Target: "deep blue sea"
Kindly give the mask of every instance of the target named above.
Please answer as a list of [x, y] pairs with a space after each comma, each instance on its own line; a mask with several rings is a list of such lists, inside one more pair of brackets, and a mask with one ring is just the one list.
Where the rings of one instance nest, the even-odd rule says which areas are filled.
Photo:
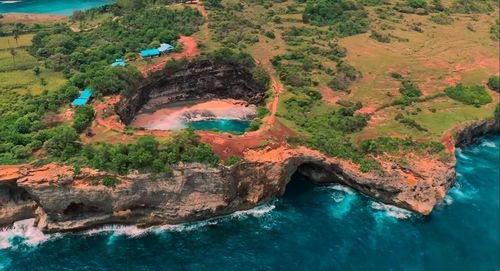
[[458, 185], [452, 189], [444, 202], [428, 217], [422, 217], [404, 210], [376, 202], [340, 185], [317, 187], [312, 185], [303, 177], [296, 175], [282, 198], [255, 209], [212, 220], [175, 226], [167, 226], [143, 230], [132, 227], [108, 227], [77, 234], [43, 235], [35, 229], [18, 224], [17, 228], [0, 230], [0, 266], [0, 270], [247, 270], [469, 270], [499, 270], [499, 170], [500, 136], [488, 136], [476, 145], [463, 150], [457, 150]]
[[199, 121], [187, 122], [186, 125], [191, 127], [197, 130], [213, 130], [215, 129], [221, 131], [237, 133], [244, 133], [247, 127], [249, 127], [250, 121], [243, 120], [225, 119], [218, 119], [216, 120], [209, 120]]
[[108, 4], [113, 2], [113, 0], [68, 0], [64, 1], [58, 0], [20, 0], [16, 1], [0, 1], [0, 13], [31, 13], [50, 14], [71, 15], [74, 10], [84, 10]]

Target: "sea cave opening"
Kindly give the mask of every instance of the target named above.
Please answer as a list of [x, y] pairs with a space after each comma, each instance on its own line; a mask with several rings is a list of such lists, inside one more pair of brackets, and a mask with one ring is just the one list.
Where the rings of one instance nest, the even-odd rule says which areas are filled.
[[312, 162], [307, 162], [299, 165], [295, 171], [291, 176], [288, 182], [285, 187], [285, 191], [283, 195], [284, 198], [294, 198], [301, 197], [301, 195], [305, 195], [310, 194], [313, 190], [319, 186], [324, 186], [329, 185], [335, 183], [342, 183], [340, 178], [337, 172], [333, 169], [329, 169], [322, 165]]

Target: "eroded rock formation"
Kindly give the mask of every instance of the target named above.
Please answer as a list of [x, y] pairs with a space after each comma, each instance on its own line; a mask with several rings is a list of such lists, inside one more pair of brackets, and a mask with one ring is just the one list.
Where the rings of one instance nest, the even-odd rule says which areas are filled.
[[150, 113], [159, 109], [168, 104], [177, 102], [197, 100], [222, 99], [229, 98], [247, 101], [248, 103], [255, 104], [261, 103], [265, 97], [265, 90], [259, 87], [257, 83], [253, 78], [251, 73], [245, 68], [236, 64], [226, 63], [219, 63], [209, 60], [198, 60], [188, 64], [186, 68], [172, 73], [164, 72], [160, 72], [148, 78], [136, 89], [122, 96], [121, 100], [116, 106], [115, 110], [125, 124], [129, 124], [138, 113]]
[[[0, 166], [0, 225], [8, 225], [20, 219], [35, 217], [40, 228], [48, 232], [79, 230], [111, 223], [135, 224], [142, 226], [179, 223], [209, 218], [255, 207], [285, 193], [286, 187], [293, 173], [297, 171], [307, 176], [315, 183], [339, 183], [353, 188], [375, 199], [423, 214], [429, 214], [437, 203], [443, 199], [455, 180], [454, 161], [446, 162], [440, 161], [434, 157], [415, 157], [410, 165], [401, 165], [390, 162], [383, 162], [384, 174], [361, 173], [355, 164], [325, 156], [319, 152], [302, 147], [290, 148], [279, 147], [274, 149], [251, 150], [244, 155], [246, 159], [230, 167], [220, 166], [216, 168], [197, 163], [176, 165], [172, 176], [152, 176], [148, 174], [133, 173], [126, 176], [117, 176], [122, 182], [114, 188], [101, 185], [92, 185], [92, 181], [112, 174], [89, 169], [82, 169], [82, 173], [75, 176], [69, 166], [48, 165], [38, 168], [22, 167], [15, 171], [10, 166]], [[484, 135], [471, 128], [462, 131], [471, 135]], [[470, 126], [483, 132], [483, 125]], [[460, 134], [458, 138], [465, 137], [470, 138]]]

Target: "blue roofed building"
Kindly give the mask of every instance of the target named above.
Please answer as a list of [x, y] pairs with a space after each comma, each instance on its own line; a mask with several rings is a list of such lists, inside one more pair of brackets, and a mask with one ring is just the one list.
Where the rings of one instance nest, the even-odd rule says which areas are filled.
[[174, 47], [171, 45], [166, 43], [162, 43], [158, 49], [159, 51], [163, 53], [164, 52], [168, 52], [174, 50]]
[[92, 90], [89, 88], [87, 88], [81, 93], [79, 97], [72, 102], [73, 105], [77, 106], [81, 106], [87, 104], [90, 100], [92, 96]]
[[140, 53], [143, 58], [149, 57], [153, 57], [158, 56], [161, 54], [160, 50], [156, 48], [152, 49], [149, 49], [143, 50], [142, 49]]

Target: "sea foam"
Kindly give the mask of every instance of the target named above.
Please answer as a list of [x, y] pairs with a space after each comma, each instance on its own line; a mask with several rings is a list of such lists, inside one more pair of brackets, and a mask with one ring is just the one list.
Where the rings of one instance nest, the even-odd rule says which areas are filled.
[[372, 202], [370, 206], [372, 209], [376, 210], [377, 213], [382, 213], [386, 216], [391, 218], [400, 219], [407, 219], [411, 217], [413, 213], [409, 211], [392, 205], [384, 204], [380, 202]]
[[39, 229], [34, 226], [35, 219], [27, 219], [25, 220], [17, 221], [10, 227], [0, 229], [0, 249], [4, 249], [14, 247], [20, 244], [24, 244], [30, 246], [35, 246], [39, 244], [48, 240], [52, 236], [45, 234]]

